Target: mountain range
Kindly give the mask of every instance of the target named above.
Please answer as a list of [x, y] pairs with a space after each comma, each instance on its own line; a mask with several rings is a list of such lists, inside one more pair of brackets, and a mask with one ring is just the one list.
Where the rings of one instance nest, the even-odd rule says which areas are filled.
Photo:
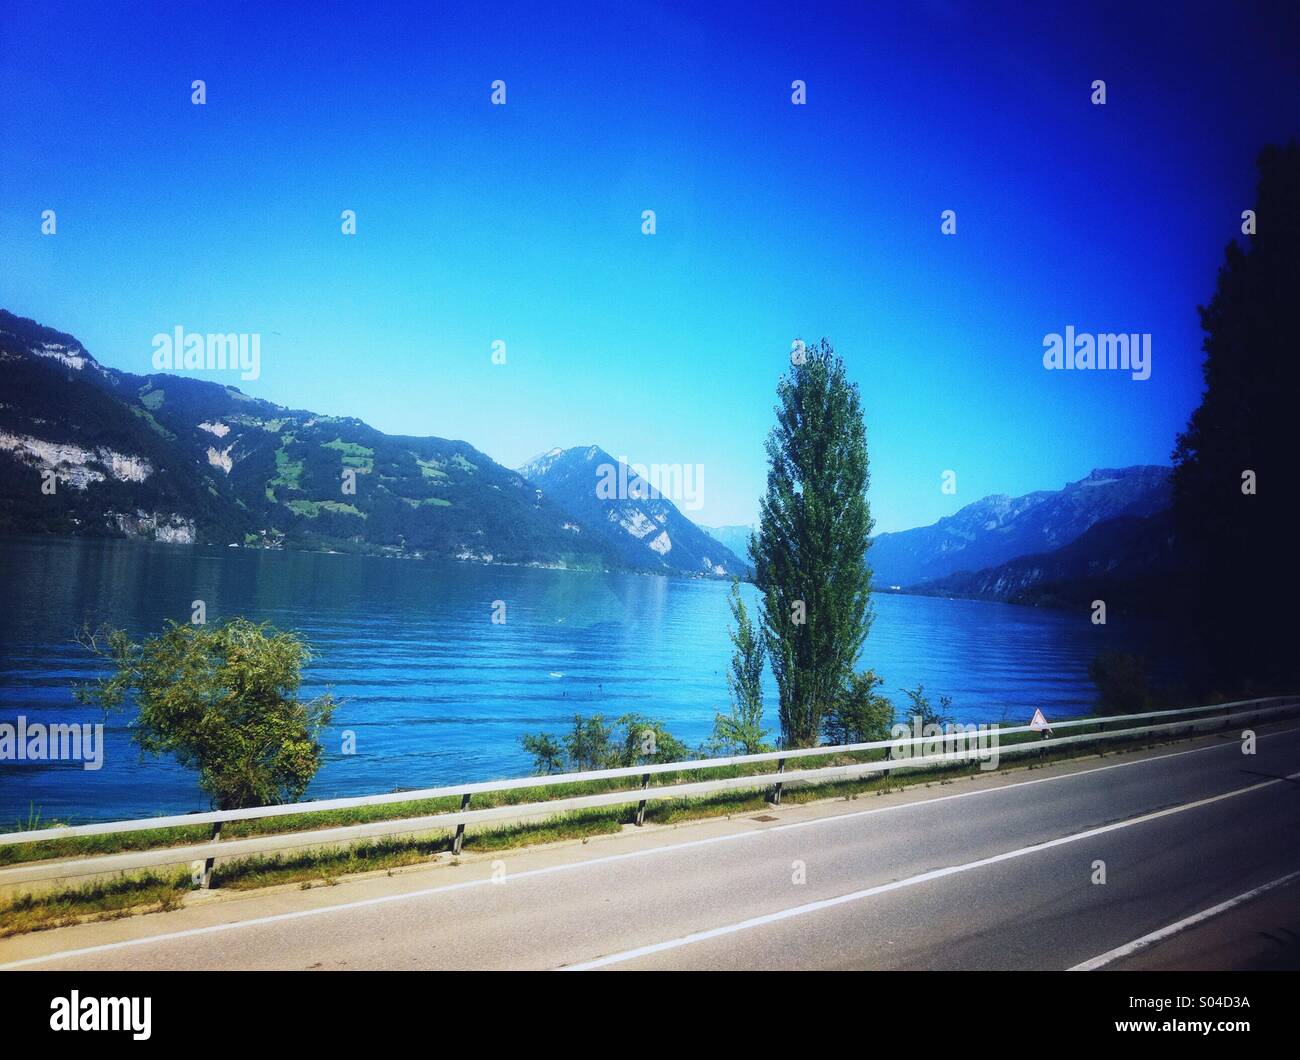
[[725, 545], [736, 555], [752, 563], [752, 558], [749, 553], [749, 546], [750, 536], [754, 530], [753, 526], [741, 524], [726, 525], [715, 527], [705, 526], [701, 524], [701, 528], [710, 536]]
[[[1114, 600], [1117, 610], [1138, 610], [1140, 596], [1160, 598], [1171, 574], [1173, 526], [1170, 510], [1170, 467], [1142, 465], [1119, 469], [1099, 469], [1058, 491], [1040, 491], [1016, 498], [1003, 495], [986, 496], [929, 526], [878, 535], [868, 553], [877, 590], [994, 600], [1037, 606], [1072, 606], [1099, 598]], [[702, 528], [747, 560], [750, 525]]]
[[[6, 384], [0, 404], [0, 533], [78, 533], [265, 547], [314, 548], [489, 562], [722, 577], [749, 576], [748, 526], [699, 527], [639, 473], [595, 445], [549, 451], [511, 471], [462, 440], [384, 434], [356, 418], [324, 415], [252, 398], [233, 386], [169, 372], [136, 375], [101, 365], [74, 337], [0, 309], [0, 371]], [[1095, 471], [1060, 490], [985, 497], [928, 526], [876, 536], [869, 554], [877, 588], [1045, 604], [1071, 602], [1103, 585], [1134, 585], [1159, 574], [1170, 555], [1170, 468], [1146, 465]]]
[[1094, 600], [1103, 599], [1113, 612], [1159, 611], [1171, 598], [1168, 588], [1174, 576], [1174, 528], [1171, 508], [1149, 516], [1123, 515], [1097, 523], [1073, 541], [1055, 551], [1018, 557], [1000, 565], [973, 572], [961, 572], [910, 587], [909, 593], [996, 600], [1023, 605], [1058, 607], [1088, 606]]
[[742, 574], [746, 565], [687, 521], [669, 500], [585, 503], [575, 479], [561, 472], [582, 462], [563, 452], [534, 468], [539, 482], [505, 468], [462, 440], [386, 435], [358, 419], [291, 409], [246, 395], [234, 386], [167, 372], [139, 376], [103, 366], [72, 336], [0, 309], [0, 370], [6, 383], [0, 406], [0, 533], [44, 532], [121, 535], [166, 541], [314, 548], [592, 569], [628, 569], [707, 576]]
[[588, 527], [598, 530], [621, 564], [638, 569], [686, 570], [720, 576], [746, 574], [747, 568], [735, 553], [684, 516], [649, 480], [596, 446], [554, 450], [536, 457], [517, 471]]
[[1139, 519], [1152, 516], [1168, 508], [1171, 502], [1170, 467], [1142, 465], [1119, 469], [1098, 469], [1058, 491], [1039, 491], [1019, 497], [992, 495], [972, 503], [931, 525], [877, 536], [869, 552], [877, 587], [900, 587], [905, 589], [937, 583], [958, 574], [984, 571], [1023, 557], [1049, 554], [1070, 544], [1097, 524], [1126, 516]]

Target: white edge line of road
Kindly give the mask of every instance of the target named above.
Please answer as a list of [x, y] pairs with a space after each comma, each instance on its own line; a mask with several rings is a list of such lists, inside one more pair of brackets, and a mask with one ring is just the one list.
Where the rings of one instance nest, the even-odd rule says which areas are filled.
[[1265, 781], [1230, 791], [1073, 834], [1030, 845], [967, 863], [933, 870], [900, 880], [786, 909], [723, 926], [601, 957], [594, 960], [563, 967], [562, 971], [582, 971], [595, 969], [679, 948], [696, 943], [813, 913], [866, 898], [1012, 860], [1215, 803], [1300, 778], [1300, 771], [1286, 777]]
[[[705, 846], [809, 827], [821, 826], [874, 815], [1090, 775], [1100, 772], [1180, 757], [1230, 746], [1221, 742], [1205, 746], [1039, 778], [876, 808], [666, 845], [522, 871], [497, 878], [488, 877], [333, 905], [217, 924], [45, 954], [0, 964], [0, 972], [49, 962], [156, 943], [167, 942], [339, 912], [344, 912], [473, 888]], [[1300, 726], [1258, 735], [1259, 739], [1298, 732]]]
[[1071, 967], [1068, 971], [1092, 971], [1129, 956], [1232, 909], [1266, 893], [1300, 878], [1300, 869], [1195, 914]]

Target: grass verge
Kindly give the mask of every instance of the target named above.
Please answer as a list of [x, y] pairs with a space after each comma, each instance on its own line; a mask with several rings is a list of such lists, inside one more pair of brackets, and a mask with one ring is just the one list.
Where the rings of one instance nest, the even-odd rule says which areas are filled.
[[0, 906], [0, 938], [29, 932], [73, 925], [88, 920], [110, 920], [141, 913], [179, 908], [191, 885], [190, 872], [183, 870], [168, 874], [149, 873], [132, 875], [34, 895], [22, 895]]

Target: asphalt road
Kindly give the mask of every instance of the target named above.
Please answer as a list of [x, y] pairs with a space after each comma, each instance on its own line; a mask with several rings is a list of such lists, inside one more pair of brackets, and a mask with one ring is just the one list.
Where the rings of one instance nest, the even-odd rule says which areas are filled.
[[[332, 887], [200, 902], [175, 912], [22, 936], [0, 942], [0, 966], [40, 969], [332, 969], [507, 968], [520, 969], [1065, 969], [1079, 964], [1300, 869], [1300, 726], [1287, 722], [1261, 727], [1257, 753], [1248, 757], [1231, 736], [855, 801], [781, 807], [765, 813], [474, 859]], [[1269, 930], [1270, 918], [1293, 921], [1297, 886], [1286, 886], [1109, 966], [1248, 967], [1265, 951], [1242, 944], [1242, 934]], [[1265, 947], [1274, 967], [1291, 959]]]

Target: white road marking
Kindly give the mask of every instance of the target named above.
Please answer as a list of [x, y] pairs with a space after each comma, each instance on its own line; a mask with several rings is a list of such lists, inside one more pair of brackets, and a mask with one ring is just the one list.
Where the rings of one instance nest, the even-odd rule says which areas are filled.
[[562, 968], [566, 971], [591, 970], [679, 948], [710, 939], [733, 934], [897, 890], [1008, 861], [1191, 810], [1300, 778], [1298, 771], [1286, 777], [1262, 782], [1238, 789], [1048, 841], [1027, 846], [963, 864], [938, 869], [900, 880], [786, 909], [742, 921], [610, 955]]
[[[505, 882], [678, 851], [809, 827], [814, 827], [975, 796], [1014, 790], [1038, 784], [1047, 783], [1224, 748], [1228, 744], [1209, 744], [1204, 746], [1051, 776], [876, 808], [684, 842], [506, 874]], [[494, 884], [491, 878], [487, 877], [413, 891], [304, 910], [278, 914], [55, 952], [0, 964], [0, 970], [9, 970], [59, 960], [155, 943], [163, 943], [239, 929], [370, 907]], [[1300, 726], [1259, 735], [1259, 739], [1299, 732]]]
[[1300, 878], [1300, 869], [1284, 876], [1188, 917], [1072, 967], [1068, 971], [1088, 971], [1095, 970], [1139, 951], [1232, 909], [1265, 893]]

